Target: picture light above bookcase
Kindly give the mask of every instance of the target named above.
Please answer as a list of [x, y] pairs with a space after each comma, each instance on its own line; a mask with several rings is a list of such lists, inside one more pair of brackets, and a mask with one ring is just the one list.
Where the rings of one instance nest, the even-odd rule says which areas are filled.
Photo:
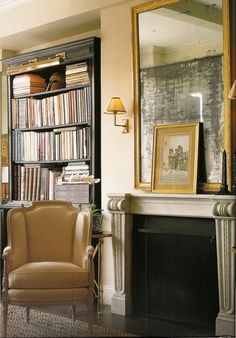
[[37, 69], [44, 68], [52, 66], [61, 64], [66, 58], [66, 53], [64, 52], [62, 52], [55, 55], [55, 56], [46, 60], [42, 60], [38, 61], [38, 59], [29, 60], [26, 64], [24, 64], [17, 66], [9, 66], [7, 69], [7, 74], [16, 74], [33, 70]]

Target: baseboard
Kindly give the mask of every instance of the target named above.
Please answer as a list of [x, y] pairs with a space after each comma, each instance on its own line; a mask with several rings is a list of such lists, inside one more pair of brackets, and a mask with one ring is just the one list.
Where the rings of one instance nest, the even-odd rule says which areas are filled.
[[103, 303], [107, 305], [111, 305], [111, 300], [114, 293], [114, 288], [110, 285], [103, 285]]

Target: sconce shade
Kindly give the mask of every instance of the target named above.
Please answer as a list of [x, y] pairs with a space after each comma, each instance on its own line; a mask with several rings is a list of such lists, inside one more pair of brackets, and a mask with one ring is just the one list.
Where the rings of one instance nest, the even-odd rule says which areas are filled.
[[230, 90], [228, 97], [230, 99], [236, 99], [236, 80], [235, 80]]
[[127, 111], [126, 110], [120, 98], [118, 97], [112, 97], [110, 101], [108, 106], [107, 111], [106, 113], [111, 114], [123, 114]]
[[114, 117], [114, 125], [117, 126], [122, 127], [122, 133], [128, 133], [129, 126], [129, 122], [128, 119], [124, 119], [122, 124], [118, 124], [116, 119], [117, 115], [118, 114], [122, 114], [126, 113], [126, 110], [120, 98], [118, 97], [112, 97], [107, 108], [107, 111], [103, 113], [110, 114], [112, 114]]

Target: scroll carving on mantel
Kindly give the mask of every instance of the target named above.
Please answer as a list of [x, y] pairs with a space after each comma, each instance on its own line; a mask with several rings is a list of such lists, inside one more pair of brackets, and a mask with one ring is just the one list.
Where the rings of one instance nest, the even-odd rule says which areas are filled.
[[236, 211], [236, 203], [234, 200], [233, 202], [229, 201], [219, 201], [215, 203], [213, 211], [213, 215], [216, 217], [232, 217], [235, 221]]
[[114, 197], [108, 201], [108, 210], [112, 212], [125, 212], [127, 209], [127, 202], [125, 194], [124, 197]]
[[235, 306], [234, 300], [235, 294], [235, 256], [232, 252], [232, 247], [236, 246], [235, 239], [235, 225], [236, 205], [235, 196], [231, 195], [184, 195], [138, 194], [114, 194], [108, 194], [108, 210], [111, 214], [114, 260], [115, 282], [115, 291], [112, 301], [111, 312], [126, 315], [131, 311], [131, 301], [132, 243], [132, 226], [133, 214], [146, 214], [179, 217], [214, 218], [216, 227], [217, 254], [218, 270], [219, 300], [220, 310], [216, 320], [216, 336], [228, 335], [233, 336], [234, 332]]

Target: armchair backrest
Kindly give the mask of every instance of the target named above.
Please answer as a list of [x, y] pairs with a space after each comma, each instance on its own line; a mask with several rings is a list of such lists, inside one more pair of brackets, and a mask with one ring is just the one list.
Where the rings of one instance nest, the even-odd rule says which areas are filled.
[[76, 259], [78, 264], [81, 263], [83, 254], [81, 252], [85, 247], [91, 243], [91, 226], [90, 221], [86, 218], [84, 213], [78, 213], [78, 211], [71, 203], [62, 201], [41, 201], [37, 202], [33, 202], [32, 206], [13, 209], [8, 213], [8, 242], [15, 252], [18, 256], [17, 261], [21, 264], [26, 262], [45, 261], [73, 261]]

